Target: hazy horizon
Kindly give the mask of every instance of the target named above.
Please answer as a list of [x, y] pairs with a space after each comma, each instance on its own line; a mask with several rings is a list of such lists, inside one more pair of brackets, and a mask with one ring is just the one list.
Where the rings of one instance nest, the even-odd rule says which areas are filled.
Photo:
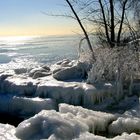
[[0, 9], [0, 19], [1, 17], [0, 27], [1, 29], [0, 36], [38, 36], [57, 35], [66, 35], [73, 34], [73, 31], [77, 30], [78, 28], [77, 22], [71, 19], [65, 18], [60, 17], [48, 16], [42, 13], [43, 12], [44, 12], [52, 14], [64, 14], [69, 12], [70, 11], [69, 7], [65, 6], [68, 4], [63, 0], [39, 0], [41, 1], [35, 0], [27, 0], [29, 1], [21, 0], [7, 0], [5, 1], [0, 1], [1, 8]]

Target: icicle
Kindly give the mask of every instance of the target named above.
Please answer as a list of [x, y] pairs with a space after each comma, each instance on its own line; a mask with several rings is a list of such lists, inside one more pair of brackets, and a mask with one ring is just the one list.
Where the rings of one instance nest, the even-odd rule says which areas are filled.
[[130, 78], [129, 91], [129, 95], [132, 95], [132, 89], [133, 83], [133, 79], [132, 72]]

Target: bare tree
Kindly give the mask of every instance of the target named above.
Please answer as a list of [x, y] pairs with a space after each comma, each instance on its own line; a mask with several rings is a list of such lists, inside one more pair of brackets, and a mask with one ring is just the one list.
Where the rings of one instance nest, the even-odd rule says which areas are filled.
[[122, 30], [122, 27], [124, 23], [125, 9], [126, 11], [125, 7], [126, 9], [126, 4], [128, 0], [126, 0], [121, 3], [122, 7], [122, 12], [121, 16], [120, 25], [117, 38], [117, 43], [119, 44], [120, 43], [120, 39]]
[[[78, 12], [80, 13], [81, 11], [83, 18], [81, 18], [88, 22], [89, 22], [91, 23], [89, 24], [94, 26], [92, 27], [98, 31], [96, 32], [102, 40], [106, 41], [109, 45], [112, 48], [117, 45], [119, 46], [123, 44], [126, 37], [126, 35], [129, 31], [131, 26], [131, 28], [133, 28], [133, 24], [132, 20], [133, 12], [129, 13], [130, 9], [132, 11], [132, 6], [134, 1], [135, 1], [135, 3], [139, 1], [140, 0], [96, 0], [98, 1], [92, 0], [83, 0], [77, 1], [79, 0], [73, 0], [73, 2], [75, 2], [76, 7], [78, 7], [77, 14]], [[129, 39], [131, 35], [132, 36], [133, 35], [129, 33]], [[140, 8], [137, 8], [137, 12], [139, 9]], [[136, 7], [137, 4], [135, 4]], [[134, 12], [134, 7], [133, 10]]]
[[95, 59], [94, 53], [93, 50], [92, 45], [89, 38], [88, 34], [83, 25], [78, 15], [72, 5], [69, 0], [66, 0], [66, 1], [68, 4], [71, 10], [76, 18], [76, 19], [82, 30], [85, 36], [85, 38], [87, 41], [88, 46], [90, 50], [92, 53], [93, 59]]

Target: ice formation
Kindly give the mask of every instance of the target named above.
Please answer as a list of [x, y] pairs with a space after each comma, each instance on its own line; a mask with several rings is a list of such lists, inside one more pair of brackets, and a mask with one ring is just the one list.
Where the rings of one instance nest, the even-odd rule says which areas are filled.
[[[16, 129], [16, 131], [15, 135], [19, 138], [24, 140], [28, 139], [37, 140], [41, 139], [58, 140], [65, 140], [63, 139], [72, 140], [70, 139], [79, 140], [107, 140], [108, 138], [102, 136], [96, 135], [102, 133], [107, 134], [109, 124], [116, 118], [117, 118], [117, 115], [113, 115], [108, 113], [99, 112], [85, 109], [81, 107], [76, 107], [71, 105], [65, 104], [60, 104], [59, 108], [59, 112], [57, 112], [53, 110], [50, 111], [44, 110], [37, 114], [33, 117], [20, 123]], [[122, 139], [123, 140], [138, 140], [140, 139], [140, 135], [138, 135], [134, 133], [128, 134], [123, 132], [121, 136], [117, 136], [113, 138], [110, 138], [110, 140], [118, 140]], [[110, 134], [114, 135], [111, 131]], [[117, 128], [116, 131], [120, 128]]]
[[3, 140], [19, 140], [15, 135], [15, 127], [8, 124], [0, 124], [0, 139]]
[[38, 139], [53, 138], [51, 137], [58, 139], [72, 139], [77, 138], [83, 133], [88, 132], [92, 132], [93, 134], [96, 132], [106, 132], [108, 127], [109, 123], [115, 119], [115, 116], [111, 114], [93, 111], [85, 109], [81, 107], [75, 107], [70, 105], [64, 104], [60, 104], [59, 111], [61, 112], [51, 111], [42, 110], [40, 113], [29, 119], [22, 122], [16, 129], [16, 136], [21, 139]]
[[29, 72], [29, 76], [33, 78], [34, 79], [41, 77], [43, 77], [51, 75], [50, 68], [46, 66], [42, 67], [41, 67], [33, 69]]
[[46, 139], [52, 136], [53, 136], [58, 139], [72, 139], [76, 137], [82, 132], [84, 132], [88, 130], [88, 128], [84, 123], [80, 122], [73, 117], [75, 116], [69, 113], [67, 114], [62, 114], [55, 111], [47, 111], [43, 110], [38, 114], [31, 118], [22, 122], [16, 129], [16, 136], [21, 139], [25, 140], [29, 139], [36, 140], [42, 139]]
[[1, 105], [0, 111], [1, 113], [5, 113], [13, 115], [17, 115], [19, 117], [25, 118], [30, 117], [34, 115], [44, 109], [49, 110], [58, 108], [57, 107], [57, 106], [54, 100], [50, 99], [42, 99], [37, 97], [35, 98], [19, 97], [8, 95], [1, 95], [0, 98], [0, 107]]
[[[3, 75], [1, 76], [0, 77], [1, 81], [0, 88], [0, 93], [4, 93], [13, 94], [28, 96], [33, 96], [35, 94], [37, 83], [37, 81], [36, 81], [31, 78], [29, 78], [25, 76], [21, 76], [13, 75], [12, 76], [6, 75], [3, 79]], [[5, 78], [6, 77], [8, 78]]]
[[[57, 103], [61, 103], [61, 102], [70, 104], [75, 105], [80, 105], [88, 108], [92, 108], [95, 104], [99, 104], [104, 101], [113, 95], [113, 86], [111, 83], [105, 84], [101, 87], [102, 86], [95, 86], [87, 84], [84, 82], [80, 82], [68, 81], [70, 82], [62, 81], [58, 81], [51, 76], [39, 77], [41, 78], [34, 79], [25, 75], [17, 75], [13, 73], [4, 73], [0, 74], [0, 93], [6, 94], [10, 94], [18, 96], [24, 96], [31, 97], [35, 96], [43, 98], [51, 98], [57, 101]], [[110, 99], [112, 102], [111, 97]], [[111, 102], [106, 101], [109, 103]]]
[[[138, 101], [139, 91], [139, 82], [135, 82], [133, 85], [133, 92], [138, 96], [129, 97], [125, 97], [122, 101], [116, 102], [117, 96], [115, 93], [116, 88], [114, 87], [114, 83], [103, 83], [92, 85], [85, 82], [81, 82], [82, 78], [87, 74], [88, 65], [73, 61], [64, 60], [50, 67], [46, 66], [40, 66], [35, 69], [29, 70], [22, 68], [4, 71], [0, 71], [0, 112], [3, 113], [15, 114], [19, 117], [30, 118], [20, 123], [17, 128], [8, 125], [0, 124], [1, 135], [0, 139], [6, 139], [12, 140], [12, 138], [16, 140], [16, 136], [24, 140], [31, 139], [38, 139], [45, 138], [51, 140], [61, 140], [65, 139], [84, 140], [105, 140], [108, 138], [98, 135], [113, 136], [115, 137], [110, 140], [140, 140], [140, 118], [140, 109]], [[89, 110], [87, 109], [105, 110], [109, 107], [117, 107], [115, 108], [122, 111], [124, 110], [128, 110], [122, 114], [114, 114], [96, 111]], [[6, 132], [6, 136], [2, 134]], [[137, 106], [132, 108], [135, 104]], [[121, 136], [115, 136], [119, 134]], [[79, 107], [81, 106], [86, 108]], [[10, 134], [11, 139], [9, 137]], [[69, 76], [72, 75], [73, 77]], [[33, 117], [31, 116], [36, 115]]]
[[102, 136], [95, 135], [88, 132], [84, 132], [86, 133], [81, 133], [79, 137], [80, 138], [76, 138], [73, 140], [139, 140], [140, 139], [140, 135], [138, 135], [134, 133], [129, 134], [125, 133], [124, 132], [121, 136], [117, 136], [113, 138], [106, 138]]
[[94, 111], [82, 108], [83, 107], [78, 107], [77, 105], [77, 107], [70, 105], [65, 104], [61, 104], [60, 103], [59, 108], [60, 113], [70, 113], [74, 115], [75, 115], [76, 119], [80, 121], [85, 123], [89, 128], [89, 131], [93, 133], [97, 133], [102, 132], [106, 133], [107, 132], [107, 128], [110, 123], [117, 118], [116, 117], [116, 116], [112, 114], [100, 112], [98, 111]]
[[53, 72], [53, 76], [55, 79], [64, 81], [67, 80], [82, 79], [84, 79], [87, 75], [89, 69], [89, 65], [87, 63], [83, 63], [79, 61], [74, 61], [70, 62], [69, 60], [65, 60], [63, 61], [62, 61], [58, 63], [53, 66], [52, 65]]
[[130, 133], [134, 132], [136, 133], [140, 133], [140, 119], [135, 117], [129, 118], [131, 117], [119, 117], [117, 120], [112, 123], [109, 127], [109, 132], [116, 135], [121, 134], [124, 132]]
[[112, 123], [109, 127], [109, 132], [116, 135], [121, 134], [124, 132], [130, 133], [134, 132], [140, 134], [140, 106], [138, 103], [138, 105], [127, 111], [119, 117], [118, 116], [117, 120]]

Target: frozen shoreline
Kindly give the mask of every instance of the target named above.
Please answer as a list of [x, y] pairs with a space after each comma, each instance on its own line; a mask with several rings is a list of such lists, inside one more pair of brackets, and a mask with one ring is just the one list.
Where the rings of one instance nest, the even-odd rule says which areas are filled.
[[[15, 114], [20, 117], [29, 118], [28, 120], [23, 122], [15, 129], [16, 134], [19, 138], [26, 139], [38, 139], [42, 138], [55, 139], [59, 138], [62, 139], [69, 137], [68, 139], [83, 139], [83, 134], [86, 139], [106, 139], [105, 137], [95, 136], [94, 134], [99, 135], [108, 131], [109, 135], [116, 136], [121, 134], [124, 132], [131, 134], [125, 134], [112, 139], [115, 140], [119, 140], [122, 136], [122, 138], [139, 139], [140, 136], [133, 133], [140, 133], [140, 114], [139, 99], [138, 94], [140, 83], [137, 83], [135, 88], [137, 95], [129, 97], [125, 97], [120, 103], [115, 104], [114, 99], [118, 97], [115, 95], [113, 83], [105, 83], [101, 86], [95, 86], [88, 84], [84, 83], [85, 69], [88, 67], [84, 67], [80, 62], [65, 60], [64, 61], [57, 63], [49, 68], [46, 66], [41, 67], [31, 70], [28, 74], [26, 69], [19, 69], [2, 72], [0, 74], [0, 112], [4, 113]], [[122, 114], [114, 114], [106, 113], [106, 115], [102, 112], [92, 111], [87, 109], [104, 111], [113, 112], [113, 106], [116, 111]], [[41, 125], [43, 121], [45, 121], [44, 125], [49, 125], [47, 132], [46, 127]], [[63, 135], [58, 137], [57, 133], [59, 133], [58, 128]], [[73, 129], [76, 131], [77, 126], [79, 128], [77, 133], [71, 131]], [[26, 128], [26, 124], [30, 123], [30, 126]], [[36, 122], [39, 126], [33, 126]], [[61, 132], [63, 131], [66, 126], [66, 132]], [[99, 114], [97, 119], [95, 114]], [[35, 132], [31, 131], [35, 127]], [[58, 119], [54, 117], [59, 115]], [[82, 118], [85, 118], [85, 121], [83, 122]], [[14, 138], [15, 137], [15, 133], [13, 133]], [[61, 103], [67, 103], [62, 105]], [[75, 107], [77, 106], [83, 106], [81, 107]], [[51, 120], [52, 124], [49, 124]], [[72, 122], [73, 126], [70, 126]], [[52, 110], [57, 110], [57, 112]], [[29, 130], [29, 133], [26, 131]], [[45, 110], [41, 112], [41, 110]], [[111, 118], [108, 116], [112, 116]], [[40, 117], [42, 118], [40, 121]], [[61, 118], [59, 121], [59, 117]]]

